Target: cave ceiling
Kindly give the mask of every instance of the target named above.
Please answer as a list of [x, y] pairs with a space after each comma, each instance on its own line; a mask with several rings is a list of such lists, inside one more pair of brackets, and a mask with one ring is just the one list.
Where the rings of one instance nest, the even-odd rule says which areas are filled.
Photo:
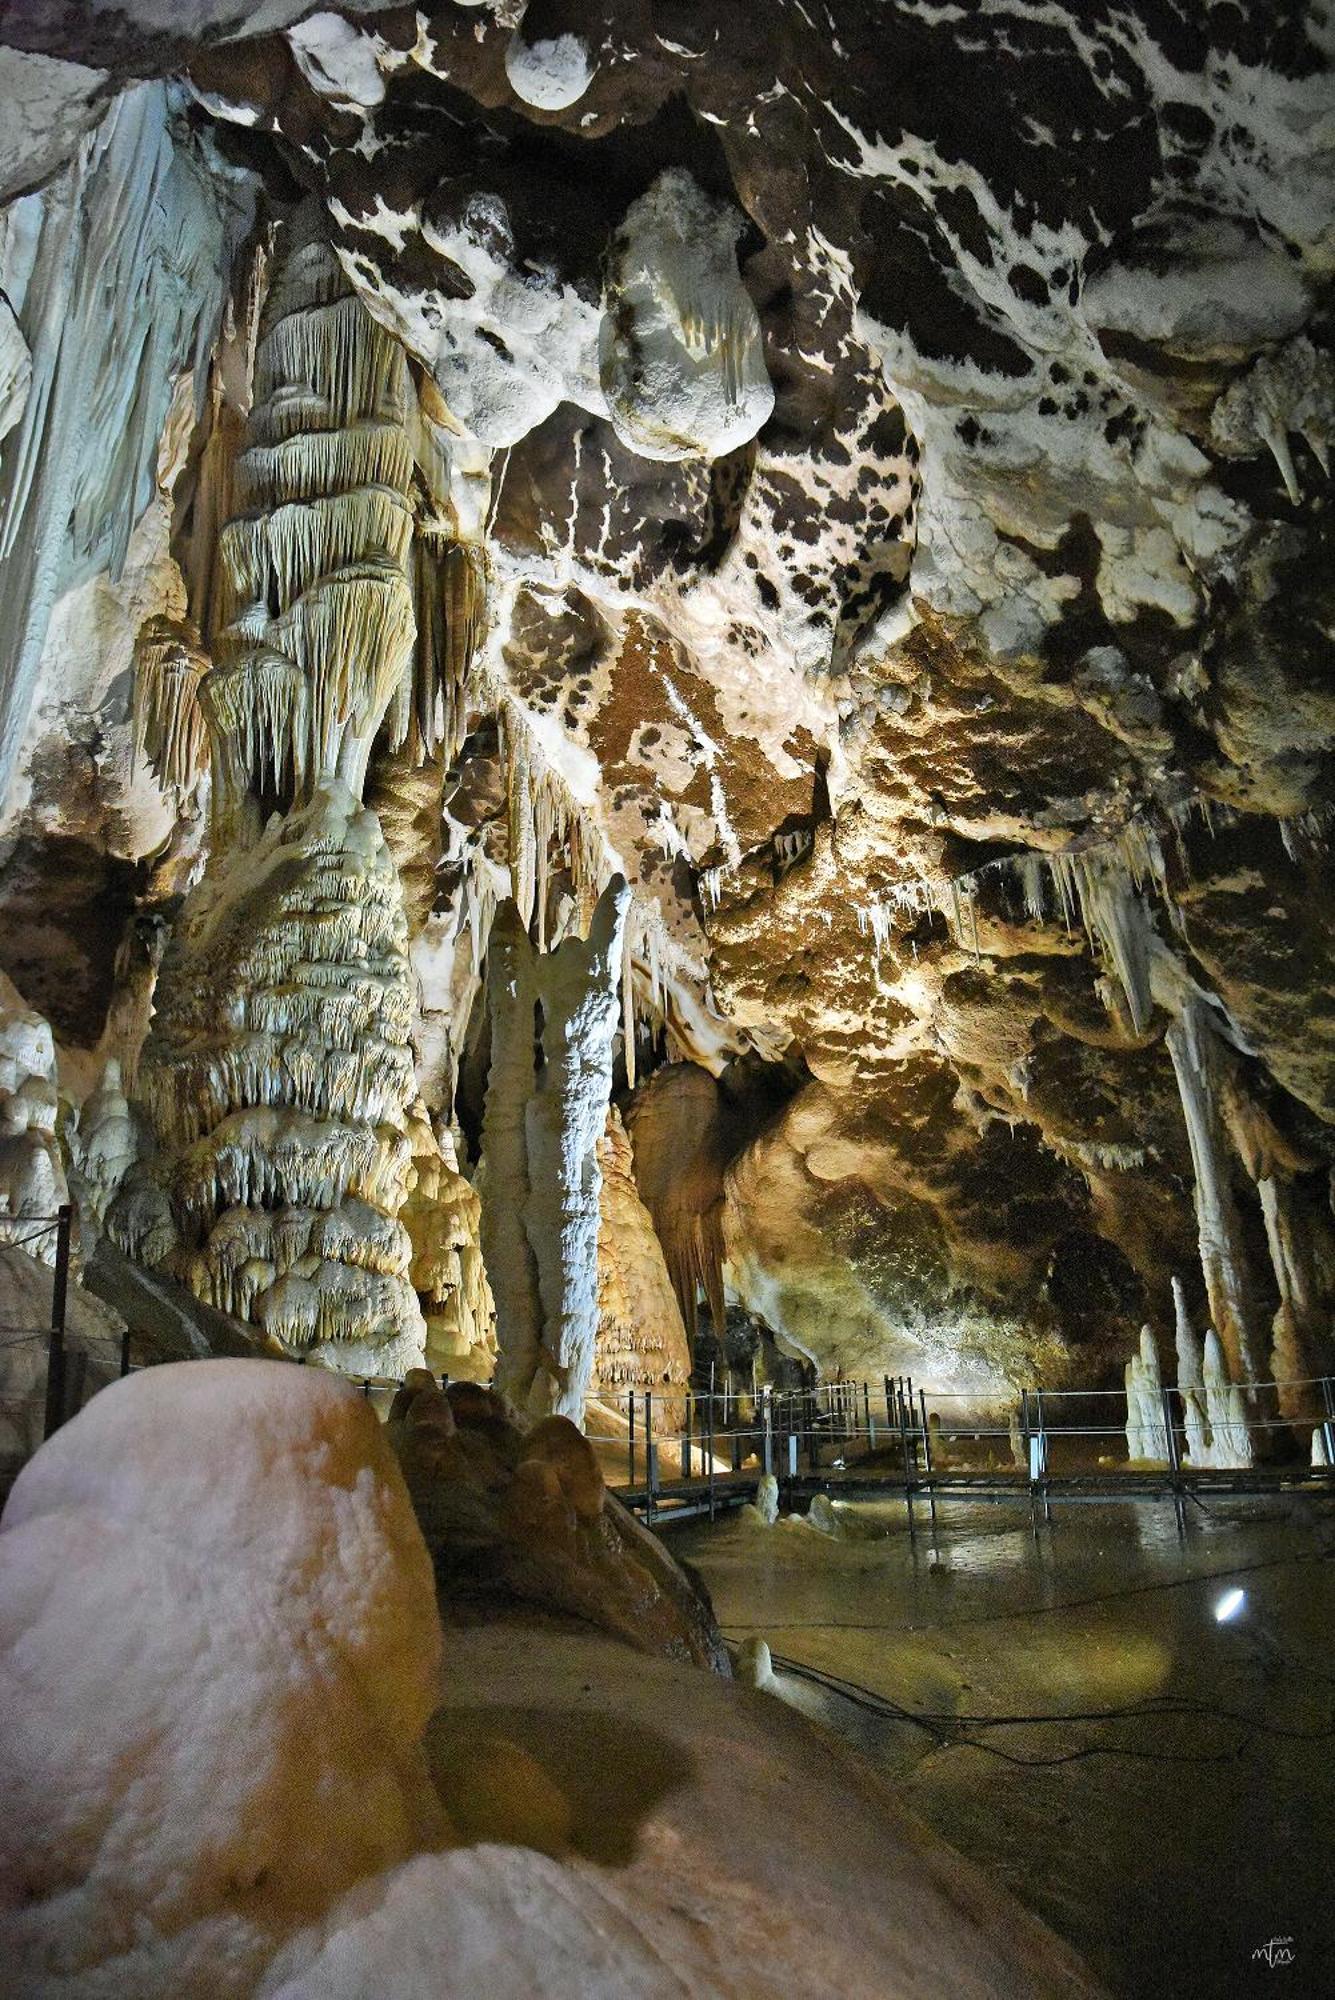
[[[1260, 1201], [1256, 1131], [1275, 1133], [1319, 1292], [1330, 1283], [1335, 1034], [1328, 835], [1335, 813], [1331, 526], [1332, 10], [1163, 0], [640, 0], [487, 0], [416, 8], [132, 0], [113, 8], [0, 6], [0, 89], [31, 107], [0, 148], [9, 193], [41, 191], [118, 93], [165, 78], [175, 146], [227, 211], [216, 240], [235, 351], [256, 276], [293, 213], [314, 211], [358, 297], [409, 354], [418, 396], [418, 522], [480, 550], [488, 616], [463, 743], [444, 778], [445, 828], [423, 890], [427, 933], [458, 928], [470, 858], [506, 866], [503, 712], [546, 761], [637, 892], [640, 971], [667, 1027], [655, 1050], [704, 1064], [746, 1136], [729, 1167], [729, 1274], [745, 1301], [818, 1359], [1000, 1375], [1046, 1342], [1116, 1351], [1142, 1317], [1166, 1318], [1172, 1272], [1198, 1290], [1199, 1176], [1169, 1024], [1205, 1021], [1221, 1147], [1263, 1319], [1282, 1303]], [[87, 902], [140, 923], [179, 886], [170, 812], [100, 775], [98, 732], [125, 726], [125, 687], [52, 662], [48, 638], [6, 829], [5, 966], [73, 1043], [97, 1043], [114, 949], [80, 914]], [[186, 580], [142, 587], [134, 609], [209, 618], [190, 587], [191, 483], [224, 395], [204, 401], [156, 547]], [[448, 1079], [467, 1081], [470, 996], [454, 978]], [[764, 1119], [735, 1108], [765, 1068]]]

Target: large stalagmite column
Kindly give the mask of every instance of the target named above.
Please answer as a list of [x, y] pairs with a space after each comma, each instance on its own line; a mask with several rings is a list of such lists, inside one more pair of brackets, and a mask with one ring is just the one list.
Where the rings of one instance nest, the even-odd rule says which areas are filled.
[[[213, 844], [204, 878], [188, 899], [164, 963], [138, 1084], [158, 1150], [122, 1189], [109, 1224], [130, 1253], [172, 1271], [207, 1301], [252, 1321], [292, 1350], [324, 1343], [323, 1358], [347, 1368], [398, 1370], [422, 1358], [424, 1326], [410, 1278], [413, 1249], [399, 1216], [414, 1177], [408, 1114], [416, 1091], [409, 1035], [414, 999], [401, 886], [377, 818], [360, 800], [371, 745], [389, 712], [391, 741], [409, 729], [414, 624], [407, 365], [400, 345], [369, 318], [307, 212], [298, 217], [265, 307], [256, 355], [253, 406], [235, 479], [240, 511], [220, 535], [219, 638], [197, 690], [212, 763]], [[191, 727], [183, 687], [175, 685], [167, 735]]]
[[484, 1124], [483, 1238], [498, 1311], [498, 1386], [535, 1417], [556, 1412], [580, 1423], [593, 1367], [598, 1317], [598, 1246], [601, 1176], [597, 1147], [605, 1127], [612, 1080], [613, 1046], [619, 1020], [622, 935], [631, 896], [625, 880], [614, 876], [595, 907], [587, 940], [572, 936], [547, 955], [534, 949], [512, 905], [500, 913], [492, 932], [488, 981], [492, 1023], [492, 1057]]
[[1230, 1183], [1221, 1122], [1214, 1087], [1213, 1033], [1199, 1000], [1188, 998], [1167, 1031], [1166, 1042], [1176, 1075], [1191, 1152], [1201, 1263], [1213, 1322], [1234, 1382], [1260, 1379], [1260, 1357], [1253, 1331], [1253, 1314], [1239, 1219]]
[[1292, 1183], [1277, 1173], [1257, 1182], [1279, 1301], [1273, 1324], [1272, 1370], [1282, 1414], [1293, 1421], [1314, 1423], [1325, 1413], [1312, 1378], [1322, 1372], [1324, 1361], [1324, 1330], [1314, 1271], [1294, 1200]]

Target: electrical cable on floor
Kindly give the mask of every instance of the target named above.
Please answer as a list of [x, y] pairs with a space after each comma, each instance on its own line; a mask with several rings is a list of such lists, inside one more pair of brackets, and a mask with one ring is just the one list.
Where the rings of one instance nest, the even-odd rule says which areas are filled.
[[1100, 1756], [1121, 1757], [1181, 1764], [1218, 1764], [1236, 1761], [1244, 1753], [1241, 1742], [1227, 1751], [1194, 1753], [1145, 1749], [1122, 1745], [1088, 1745], [1050, 1756], [1029, 1757], [1012, 1753], [976, 1737], [956, 1733], [961, 1727], [988, 1730], [1002, 1727], [1045, 1726], [1090, 1722], [1191, 1719], [1235, 1725], [1247, 1731], [1299, 1742], [1324, 1742], [1335, 1738], [1335, 1717], [1324, 1727], [1313, 1730], [1292, 1729], [1259, 1717], [1183, 1697], [1155, 1697], [1144, 1703], [1097, 1711], [990, 1716], [911, 1710], [862, 1685], [776, 1653], [770, 1653], [774, 1667], [812, 1682], [871, 1713], [918, 1727], [934, 1739], [936, 1749], [975, 1748], [1010, 1764], [1031, 1768], [1056, 1766]]

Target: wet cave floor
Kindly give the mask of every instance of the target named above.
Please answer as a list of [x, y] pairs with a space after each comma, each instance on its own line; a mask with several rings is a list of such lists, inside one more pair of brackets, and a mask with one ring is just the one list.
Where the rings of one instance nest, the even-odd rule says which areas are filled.
[[[902, 1504], [838, 1506], [836, 1537], [791, 1517], [770, 1530], [744, 1515], [672, 1529], [669, 1545], [703, 1574], [729, 1639], [763, 1637], [771, 1646], [783, 1696], [852, 1742], [895, 1781], [906, 1804], [958, 1850], [985, 1868], [1082, 1953], [1113, 1994], [1130, 2000], [1335, 1989], [1335, 1500], [1286, 1497], [1192, 1504], [1183, 1541], [1169, 1504], [1055, 1503], [1051, 1525], [1032, 1526], [1028, 1502], [943, 1502], [934, 1537], [924, 1511], [911, 1538]], [[1230, 1590], [1245, 1597], [1226, 1623], [1215, 1617]], [[801, 1868], [801, 1820], [793, 1827], [793, 1868]], [[787, 1659], [825, 1678], [783, 1669]]]

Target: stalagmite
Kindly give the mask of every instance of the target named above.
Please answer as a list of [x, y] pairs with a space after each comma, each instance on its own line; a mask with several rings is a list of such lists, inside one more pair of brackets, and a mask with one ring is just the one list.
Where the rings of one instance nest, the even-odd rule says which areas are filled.
[[1254, 1462], [1252, 1435], [1248, 1427], [1247, 1406], [1241, 1386], [1229, 1381], [1221, 1342], [1213, 1327], [1205, 1337], [1203, 1364], [1204, 1397], [1210, 1432], [1209, 1463], [1216, 1468], [1248, 1469]]
[[1181, 1279], [1174, 1274], [1172, 1285], [1175, 1313], [1175, 1344], [1177, 1364], [1177, 1389], [1182, 1411], [1187, 1457], [1193, 1465], [1208, 1463], [1208, 1428], [1204, 1397], [1202, 1345], [1192, 1328], [1186, 1307], [1185, 1292]]
[[107, 1059], [97, 1086], [82, 1105], [77, 1124], [67, 1132], [67, 1145], [82, 1182], [79, 1191], [81, 1215], [87, 1205], [100, 1223], [139, 1151], [130, 1107], [124, 1091], [120, 1063], [114, 1056]]
[[1214, 1082], [1214, 1033], [1201, 1000], [1189, 995], [1167, 1030], [1166, 1042], [1176, 1076], [1193, 1164], [1195, 1203], [1202, 1269], [1211, 1312], [1233, 1381], [1254, 1382], [1259, 1378], [1258, 1351], [1253, 1329], [1253, 1312], [1238, 1215], [1230, 1182]]
[[598, 1150], [602, 1178], [598, 1248], [598, 1318], [592, 1391], [603, 1396], [624, 1396], [626, 1392], [653, 1391], [666, 1429], [677, 1428], [692, 1364], [686, 1332], [652, 1220], [639, 1195], [634, 1177], [632, 1147], [617, 1110], [612, 1106]]
[[1149, 1463], [1167, 1463], [1169, 1456], [1167, 1428], [1164, 1411], [1163, 1388], [1158, 1351], [1151, 1327], [1141, 1328], [1138, 1353], [1126, 1364], [1127, 1442], [1129, 1459]]
[[537, 984], [533, 950], [513, 901], [499, 908], [491, 927], [486, 969], [487, 1001], [491, 1041], [478, 1185], [482, 1200], [481, 1229], [484, 1258], [495, 1301], [500, 1362], [498, 1383], [513, 1378], [526, 1393], [540, 1362], [542, 1326], [535, 1257], [526, 1233], [524, 1212], [528, 1189], [528, 1159], [525, 1112], [533, 1087]]
[[1323, 1371], [1328, 1330], [1322, 1314], [1315, 1276], [1302, 1231], [1291, 1182], [1276, 1174], [1260, 1179], [1257, 1184], [1279, 1300], [1273, 1323], [1271, 1371], [1283, 1415], [1295, 1421], [1310, 1422], [1320, 1406], [1313, 1377]]
[[[622, 878], [614, 876], [595, 908], [588, 939], [568, 938], [550, 954], [536, 953], [515, 914], [503, 910], [493, 927], [489, 993], [493, 1008], [493, 1048], [484, 1125], [484, 1235], [498, 1311], [498, 1385], [532, 1415], [561, 1414], [580, 1422], [593, 1367], [597, 1320], [597, 1255], [601, 1174], [597, 1155], [610, 1097], [613, 1043], [617, 1026], [622, 935], [631, 893]], [[535, 1029], [541, 1052], [535, 1087], [533, 1072]], [[536, 1277], [536, 1307], [527, 1277]]]
[[401, 1215], [412, 1246], [411, 1280], [427, 1323], [426, 1363], [434, 1372], [489, 1381], [495, 1359], [495, 1309], [480, 1246], [480, 1201], [460, 1170], [450, 1134], [438, 1137], [420, 1100], [408, 1112], [414, 1183]]

